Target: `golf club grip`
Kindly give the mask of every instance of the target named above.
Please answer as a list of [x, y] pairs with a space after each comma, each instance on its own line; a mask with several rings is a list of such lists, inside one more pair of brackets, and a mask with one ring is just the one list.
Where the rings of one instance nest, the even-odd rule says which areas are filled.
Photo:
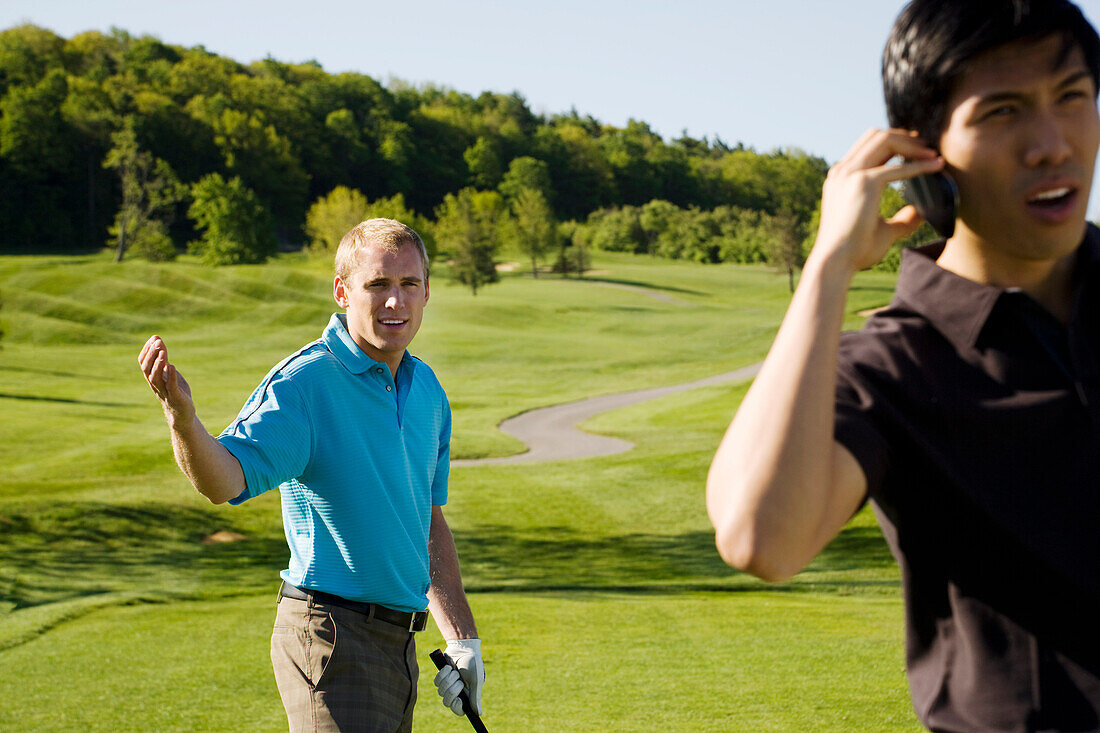
[[[486, 728], [479, 716], [472, 708], [467, 694], [465, 688], [459, 695], [462, 705], [464, 713], [477, 733], [488, 733]], [[439, 671], [452, 664], [440, 649], [436, 649], [428, 654]]]

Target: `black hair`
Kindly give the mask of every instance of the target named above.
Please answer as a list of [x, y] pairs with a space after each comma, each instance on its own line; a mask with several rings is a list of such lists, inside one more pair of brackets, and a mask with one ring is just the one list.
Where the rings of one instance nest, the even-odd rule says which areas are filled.
[[937, 147], [945, 122], [947, 100], [959, 75], [976, 55], [1012, 41], [1061, 36], [1063, 43], [1059, 64], [1075, 49], [1081, 49], [1096, 89], [1100, 89], [1100, 37], [1075, 4], [1065, 0], [913, 0], [898, 15], [883, 53], [882, 76], [888, 120], [891, 127], [914, 130], [930, 145]]

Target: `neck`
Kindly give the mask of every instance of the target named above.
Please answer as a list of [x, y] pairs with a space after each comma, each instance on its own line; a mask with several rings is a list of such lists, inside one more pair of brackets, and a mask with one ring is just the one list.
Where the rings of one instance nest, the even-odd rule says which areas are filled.
[[950, 238], [936, 263], [943, 268], [977, 283], [1000, 288], [1018, 288], [1027, 293], [1062, 322], [1067, 323], [1070, 315], [1072, 298], [1071, 279], [1076, 251], [1062, 256], [1048, 259], [1031, 259], [1018, 256], [993, 247], [963, 232]]
[[401, 362], [401, 357], [395, 359], [387, 357], [387, 358], [381, 360], [382, 363], [386, 364], [389, 368], [391, 376], [396, 380], [396, 374], [399, 366]]
[[395, 380], [397, 370], [404, 356], [405, 351], [395, 356], [388, 353], [383, 353], [378, 350], [373, 348], [369, 350], [360, 345], [363, 350], [369, 357], [378, 362], [386, 364], [389, 368], [391, 375]]
[[395, 355], [388, 352], [384, 352], [376, 348], [364, 339], [360, 339], [353, 335], [352, 338], [361, 351], [374, 361], [385, 364], [389, 367], [391, 375], [395, 378], [397, 370], [406, 352], [403, 351]]

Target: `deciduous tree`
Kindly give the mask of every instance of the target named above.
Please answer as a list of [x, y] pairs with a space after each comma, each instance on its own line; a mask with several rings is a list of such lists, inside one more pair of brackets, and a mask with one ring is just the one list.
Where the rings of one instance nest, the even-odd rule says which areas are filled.
[[357, 190], [342, 186], [338, 186], [330, 192], [313, 203], [307, 212], [306, 217], [305, 231], [310, 241], [309, 247], [312, 253], [332, 256], [344, 235], [364, 219], [368, 204], [366, 197]]
[[32, 250], [39, 247], [63, 249], [78, 241], [71, 211], [74, 201], [80, 201], [79, 184], [85, 179], [74, 150], [73, 131], [60, 113], [69, 89], [63, 69], [48, 70], [41, 80], [33, 84], [13, 86], [0, 101], [0, 235], [0, 246], [17, 251]]
[[114, 145], [105, 158], [102, 167], [115, 170], [119, 177], [122, 199], [120, 207], [109, 231], [116, 250], [115, 262], [120, 262], [129, 249], [150, 260], [157, 261], [175, 259], [175, 248], [168, 234], [167, 225], [175, 204], [183, 197], [183, 190], [170, 166], [138, 147], [132, 120], [128, 120], [121, 129], [110, 137]]
[[590, 258], [587, 243], [581, 226], [576, 221], [568, 221], [558, 224], [558, 257], [553, 267], [554, 272], [560, 273], [567, 278], [571, 274], [581, 277], [590, 267]]
[[201, 256], [204, 263], [214, 265], [263, 262], [275, 252], [276, 244], [271, 219], [254, 192], [243, 184], [238, 176], [227, 182], [218, 173], [206, 175], [191, 187], [193, 201], [187, 213], [202, 231], [201, 239], [191, 243], [190, 250]]
[[484, 189], [491, 189], [496, 187], [500, 181], [503, 174], [503, 167], [497, 149], [488, 138], [481, 136], [473, 145], [466, 149], [463, 155], [470, 173], [470, 182], [475, 188]]
[[553, 199], [553, 189], [548, 166], [544, 161], [528, 156], [522, 156], [512, 160], [499, 185], [498, 189], [508, 202], [515, 200], [523, 189], [538, 191], [549, 204]]
[[512, 202], [511, 208], [514, 219], [515, 240], [521, 250], [529, 256], [532, 268], [532, 275], [537, 278], [539, 261], [547, 251], [553, 247], [557, 234], [557, 229], [552, 212], [544, 196], [540, 191], [529, 188], [522, 188]]
[[794, 293], [794, 272], [803, 266], [806, 256], [803, 250], [804, 231], [795, 213], [785, 208], [773, 217], [773, 234], [770, 245], [767, 251], [767, 261], [774, 267], [787, 273], [790, 293]]
[[494, 256], [498, 248], [507, 213], [502, 198], [495, 192], [479, 192], [466, 187], [455, 194], [448, 194], [437, 209], [436, 236], [440, 243], [450, 252], [453, 262], [451, 270], [453, 279], [470, 287], [475, 296], [480, 287], [500, 280], [495, 265]]
[[305, 230], [310, 239], [310, 249], [312, 253], [331, 257], [345, 234], [361, 221], [372, 218], [387, 218], [396, 220], [414, 229], [421, 236], [430, 259], [435, 256], [436, 246], [431, 223], [425, 218], [407, 208], [402, 194], [380, 198], [371, 203], [359, 190], [338, 186], [325, 196], [318, 199], [307, 212]]

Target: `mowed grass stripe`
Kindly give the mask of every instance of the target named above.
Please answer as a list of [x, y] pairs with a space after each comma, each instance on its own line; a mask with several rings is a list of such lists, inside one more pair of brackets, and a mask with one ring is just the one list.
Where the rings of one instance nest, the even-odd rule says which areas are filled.
[[[491, 730], [574, 731], [920, 731], [910, 711], [899, 650], [901, 626], [896, 600], [811, 595], [791, 597], [772, 592], [648, 595], [604, 593], [472, 595], [487, 648], [486, 721]], [[223, 601], [123, 607], [98, 611], [68, 624], [34, 642], [0, 654], [0, 664], [19, 673], [0, 676], [0, 695], [19, 704], [0, 707], [0, 729], [48, 731], [160, 731], [285, 730], [285, 723], [266, 655], [275, 599], [269, 594]], [[461, 730], [465, 724], [439, 705], [426, 652], [443, 644], [434, 628], [417, 638], [421, 668], [416, 726], [425, 731]]]

